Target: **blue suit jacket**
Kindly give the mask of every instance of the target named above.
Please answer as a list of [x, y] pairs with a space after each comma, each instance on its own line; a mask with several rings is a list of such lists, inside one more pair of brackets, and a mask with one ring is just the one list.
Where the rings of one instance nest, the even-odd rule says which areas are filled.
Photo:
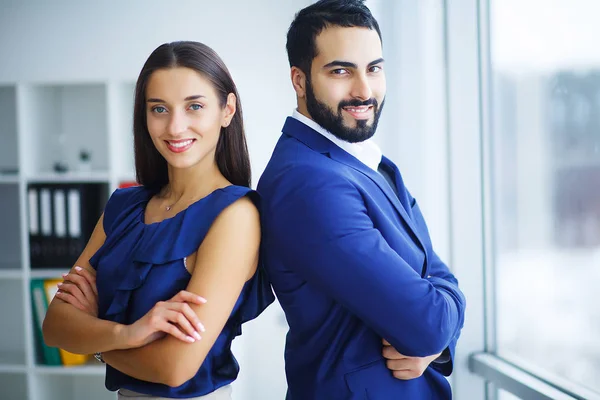
[[[374, 400], [407, 399], [451, 399], [450, 387], [444, 375], [450, 375], [455, 345], [464, 320], [465, 299], [455, 278], [433, 250], [427, 228], [418, 206], [405, 187], [397, 167], [384, 156], [381, 167], [389, 172], [395, 181], [397, 194], [382, 175], [368, 167], [311, 128], [292, 118], [288, 118], [279, 141], [258, 186], [263, 202], [263, 247], [265, 264], [277, 296], [285, 312], [290, 329], [287, 336], [285, 354], [289, 400], [369, 399]], [[410, 356], [429, 356], [444, 351], [451, 356], [446, 363], [433, 363], [420, 378], [405, 381], [393, 378], [382, 355], [382, 338], [388, 340], [400, 353]]]

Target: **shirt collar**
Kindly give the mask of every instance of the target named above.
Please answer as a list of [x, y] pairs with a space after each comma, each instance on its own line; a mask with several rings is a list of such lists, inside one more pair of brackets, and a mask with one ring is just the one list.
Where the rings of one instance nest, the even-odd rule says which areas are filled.
[[382, 152], [378, 145], [371, 139], [356, 143], [351, 143], [338, 138], [311, 119], [302, 114], [296, 109], [292, 112], [292, 117], [308, 126], [322, 135], [348, 153], [373, 170], [377, 171], [382, 158]]

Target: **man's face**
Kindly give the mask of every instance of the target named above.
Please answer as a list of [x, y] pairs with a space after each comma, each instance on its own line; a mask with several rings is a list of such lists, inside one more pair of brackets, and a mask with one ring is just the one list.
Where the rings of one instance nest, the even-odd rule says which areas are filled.
[[385, 74], [383, 70], [382, 47], [377, 31], [364, 28], [329, 27], [323, 30], [316, 38], [317, 55], [313, 61], [310, 74], [306, 81], [306, 108], [312, 119], [337, 137], [348, 142], [361, 142], [373, 136], [384, 104], [386, 88]]

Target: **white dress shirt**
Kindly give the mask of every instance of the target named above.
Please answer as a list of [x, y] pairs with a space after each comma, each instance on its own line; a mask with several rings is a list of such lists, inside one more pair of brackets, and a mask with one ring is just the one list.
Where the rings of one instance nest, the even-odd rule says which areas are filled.
[[322, 135], [348, 153], [376, 172], [382, 159], [382, 152], [378, 145], [370, 138], [362, 142], [352, 143], [339, 139], [314, 121], [298, 112], [298, 111], [294, 109], [292, 117], [308, 126]]

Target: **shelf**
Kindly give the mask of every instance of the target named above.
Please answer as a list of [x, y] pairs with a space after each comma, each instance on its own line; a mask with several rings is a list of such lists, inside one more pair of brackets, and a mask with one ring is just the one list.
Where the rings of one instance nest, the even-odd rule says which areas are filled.
[[24, 321], [25, 317], [23, 286], [21, 282], [9, 280], [0, 280], [0, 315], [3, 321], [1, 331], [2, 333], [0, 343], [0, 365], [7, 367], [22, 366], [26, 366], [26, 354], [25, 325]]
[[0, 173], [0, 184], [18, 184], [19, 182], [19, 176], [16, 174], [8, 174]]
[[104, 376], [105, 372], [105, 366], [99, 363], [89, 364], [79, 366], [38, 366], [34, 367], [35, 374], [46, 375], [83, 375], [100, 376]]
[[79, 171], [79, 153], [84, 150], [91, 153], [90, 164], [92, 170], [108, 170], [107, 105], [106, 86], [102, 84], [66, 84], [64, 85], [39, 85], [23, 86], [22, 94], [19, 104], [21, 145], [23, 152], [28, 152], [21, 165], [26, 175], [37, 177], [37, 174], [47, 171], [54, 171], [54, 165], [60, 162], [70, 171]]
[[0, 185], [0, 221], [2, 221], [2, 229], [0, 229], [0, 270], [11, 269], [21, 266], [22, 253], [21, 250], [20, 210], [19, 189], [19, 185]]
[[106, 389], [104, 383], [104, 369], [93, 367], [88, 368], [56, 368], [56, 370], [71, 371], [93, 371], [93, 374], [80, 374], [69, 372], [56, 374], [52, 373], [46, 373], [46, 367], [40, 371], [36, 369], [37, 373], [33, 375], [33, 384], [34, 398], [38, 400], [79, 400], [83, 399], [88, 400], [115, 400], [116, 396], [114, 392], [111, 392]]
[[[36, 245], [36, 234], [30, 239], [30, 228], [35, 234], [35, 225], [30, 223], [29, 207], [32, 207], [31, 215], [35, 216], [35, 197], [30, 195], [32, 187], [47, 186], [51, 191], [95, 188], [81, 198], [80, 209], [95, 209], [89, 213], [97, 215], [81, 217], [81, 235], [69, 236], [69, 249], [90, 235], [89, 220], [95, 225], [100, 212], [97, 203], [104, 207], [108, 195], [123, 182], [135, 181], [133, 142], [133, 106], [135, 83], [130, 81], [97, 81], [91, 82], [41, 81], [36, 79], [17, 83], [12, 82], [0, 83], [0, 220], [4, 229], [0, 229], [0, 315], [4, 322], [0, 324], [0, 400], [114, 400], [116, 395], [104, 387], [106, 366], [92, 360], [84, 366], [56, 366], [44, 365], [39, 340], [40, 327], [34, 323], [32, 301], [40, 298], [31, 297], [30, 283], [37, 279], [58, 279], [71, 268], [73, 260], [57, 258], [53, 264], [50, 257], [35, 261], [32, 243]], [[51, 225], [53, 230], [61, 226], [60, 197], [51, 200]], [[90, 153], [89, 161], [81, 165], [82, 151]], [[66, 224], [76, 219], [67, 214]], [[64, 174], [55, 170], [65, 169]], [[60, 188], [63, 184], [71, 189]]]
[[117, 176], [134, 176], [135, 172], [134, 161], [133, 130], [133, 111], [135, 88], [135, 83], [117, 83], [109, 85], [109, 92], [110, 100], [108, 104], [108, 113], [110, 142], [110, 146], [109, 156], [110, 164]]
[[11, 372], [18, 372], [26, 369], [24, 351], [15, 351], [5, 350], [0, 352], [0, 370]]
[[7, 170], [18, 170], [19, 163], [18, 154], [17, 116], [16, 107], [16, 88], [13, 86], [0, 86], [0, 142], [3, 146], [0, 146], [0, 171]]
[[27, 371], [27, 367], [23, 365], [12, 365], [8, 364], [6, 365], [4, 364], [0, 364], [0, 374], [7, 373], [24, 373]]
[[64, 267], [66, 268], [44, 269], [30, 269], [30, 277], [33, 279], [60, 279], [62, 274], [69, 273], [70, 267]]
[[4, 280], [11, 279], [15, 280], [22, 279], [24, 274], [22, 270], [21, 269], [11, 268], [3, 268], [0, 264], [0, 280]]
[[[105, 365], [93, 361], [83, 366], [57, 366], [43, 365], [43, 357], [39, 347], [39, 326], [34, 324], [30, 283], [37, 279], [60, 279], [62, 274], [68, 272], [74, 260], [58, 258], [52, 263], [50, 258], [34, 261], [30, 240], [35, 244], [36, 236], [31, 239], [29, 233], [31, 228], [29, 210], [33, 203], [30, 189], [45, 186], [55, 193], [61, 185], [77, 189], [95, 188], [81, 198], [80, 210], [94, 208], [94, 216], [81, 219], [81, 238], [90, 237], [89, 221], [96, 223], [101, 210], [97, 203], [104, 207], [108, 194], [121, 183], [135, 180], [133, 149], [132, 116], [135, 84], [131, 82], [51, 82], [32, 81], [15, 84], [0, 84], [0, 219], [3, 227], [0, 231], [0, 315], [5, 322], [0, 325], [0, 400], [115, 400], [115, 394], [104, 387]], [[85, 150], [91, 154], [88, 165], [81, 167], [80, 153]], [[62, 224], [54, 212], [50, 220], [53, 229]], [[55, 172], [57, 163], [66, 169], [65, 173]], [[57, 197], [52, 197], [51, 210], [55, 207]]]
[[25, 371], [3, 371], [0, 367], [0, 392], [2, 400], [22, 400], [29, 399], [27, 385], [27, 379]]
[[86, 183], [90, 182], [101, 183], [105, 183], [109, 181], [111, 175], [106, 171], [100, 171], [78, 172], [73, 171], [73, 172], [60, 173], [48, 172], [37, 173], [32, 176], [28, 176], [25, 180], [29, 183]]

